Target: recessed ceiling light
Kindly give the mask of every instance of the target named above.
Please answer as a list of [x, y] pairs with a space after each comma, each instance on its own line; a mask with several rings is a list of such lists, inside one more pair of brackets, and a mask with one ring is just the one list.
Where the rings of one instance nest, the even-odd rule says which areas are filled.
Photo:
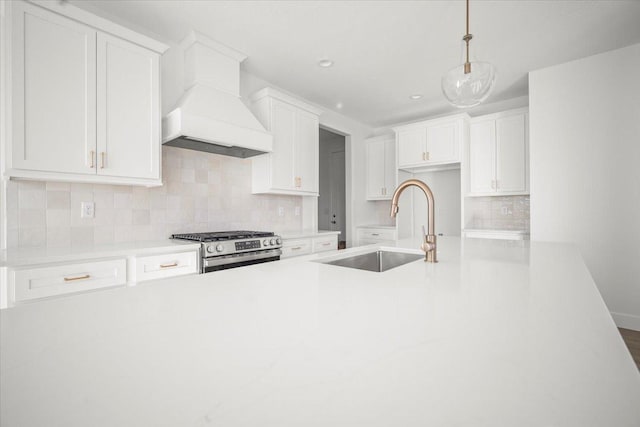
[[336, 105], [337, 110], [338, 109], [342, 109], [343, 108], [343, 104], [342, 102], [338, 102]]
[[318, 66], [322, 67], [323, 68], [327, 68], [332, 67], [334, 63], [332, 60], [328, 59], [323, 59], [319, 61], [318, 62]]
[[421, 99], [422, 97], [422, 95], [420, 94], [414, 94], [410, 96], [410, 99], [415, 100]]

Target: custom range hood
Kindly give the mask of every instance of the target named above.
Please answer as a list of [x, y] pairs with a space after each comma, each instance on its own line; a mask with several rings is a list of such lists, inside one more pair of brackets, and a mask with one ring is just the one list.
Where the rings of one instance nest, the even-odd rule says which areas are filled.
[[273, 138], [239, 98], [240, 64], [246, 56], [203, 35], [192, 31], [180, 45], [184, 51], [185, 67], [185, 92], [174, 109], [163, 120], [163, 144], [178, 147], [207, 152], [245, 158], [272, 151]]

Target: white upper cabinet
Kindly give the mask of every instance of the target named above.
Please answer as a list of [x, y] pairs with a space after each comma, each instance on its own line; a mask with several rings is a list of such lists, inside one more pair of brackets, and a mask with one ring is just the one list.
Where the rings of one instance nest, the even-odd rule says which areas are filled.
[[527, 109], [517, 109], [472, 119], [470, 127], [469, 154], [469, 172], [468, 195], [523, 195], [529, 193], [528, 122], [528, 114]]
[[150, 185], [160, 185], [160, 107], [159, 56], [168, 47], [157, 42], [70, 5], [55, 2], [36, 4], [20, 1], [10, 3], [12, 28], [11, 47], [12, 126], [7, 151], [7, 175], [11, 177], [50, 180]]
[[468, 131], [468, 117], [465, 113], [457, 115], [395, 127], [398, 158], [398, 168], [409, 171], [434, 170], [459, 167], [461, 147], [467, 137]]
[[283, 194], [317, 196], [319, 189], [319, 117], [321, 110], [271, 88], [266, 88], [251, 96], [252, 108], [257, 118], [273, 135], [273, 152], [252, 157], [252, 193]]
[[13, 14], [12, 101], [12, 159], [14, 168], [53, 172], [86, 173], [91, 170], [95, 173], [96, 123], [96, 95], [95, 90], [96, 80], [96, 30], [72, 20], [27, 3], [15, 2], [12, 9]]
[[392, 135], [367, 139], [365, 142], [366, 148], [367, 200], [387, 200], [391, 198], [396, 185], [395, 146], [395, 141]]
[[98, 130], [97, 135], [98, 173], [102, 175], [124, 177], [158, 179], [160, 175], [160, 148], [159, 55], [135, 44], [101, 32], [98, 36], [97, 51], [98, 74], [97, 83], [97, 116]]

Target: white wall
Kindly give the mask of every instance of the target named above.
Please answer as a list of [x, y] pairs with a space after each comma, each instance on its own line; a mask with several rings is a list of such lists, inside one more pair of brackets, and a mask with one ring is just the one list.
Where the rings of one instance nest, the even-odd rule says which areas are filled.
[[579, 246], [588, 267], [618, 325], [640, 330], [640, 78], [640, 43], [631, 46], [533, 72], [530, 77], [531, 236], [533, 240], [574, 242]]

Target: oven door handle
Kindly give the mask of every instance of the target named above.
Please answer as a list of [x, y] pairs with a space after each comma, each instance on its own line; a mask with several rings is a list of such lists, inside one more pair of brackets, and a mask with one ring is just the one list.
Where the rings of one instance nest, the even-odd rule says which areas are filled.
[[249, 254], [248, 253], [232, 255], [227, 255], [214, 257], [204, 258], [203, 261], [203, 267], [212, 267], [216, 266], [241, 262], [257, 260], [265, 258], [269, 258], [279, 256], [283, 253], [280, 249], [270, 249], [272, 250], [261, 251], [257, 253], [253, 253]]

